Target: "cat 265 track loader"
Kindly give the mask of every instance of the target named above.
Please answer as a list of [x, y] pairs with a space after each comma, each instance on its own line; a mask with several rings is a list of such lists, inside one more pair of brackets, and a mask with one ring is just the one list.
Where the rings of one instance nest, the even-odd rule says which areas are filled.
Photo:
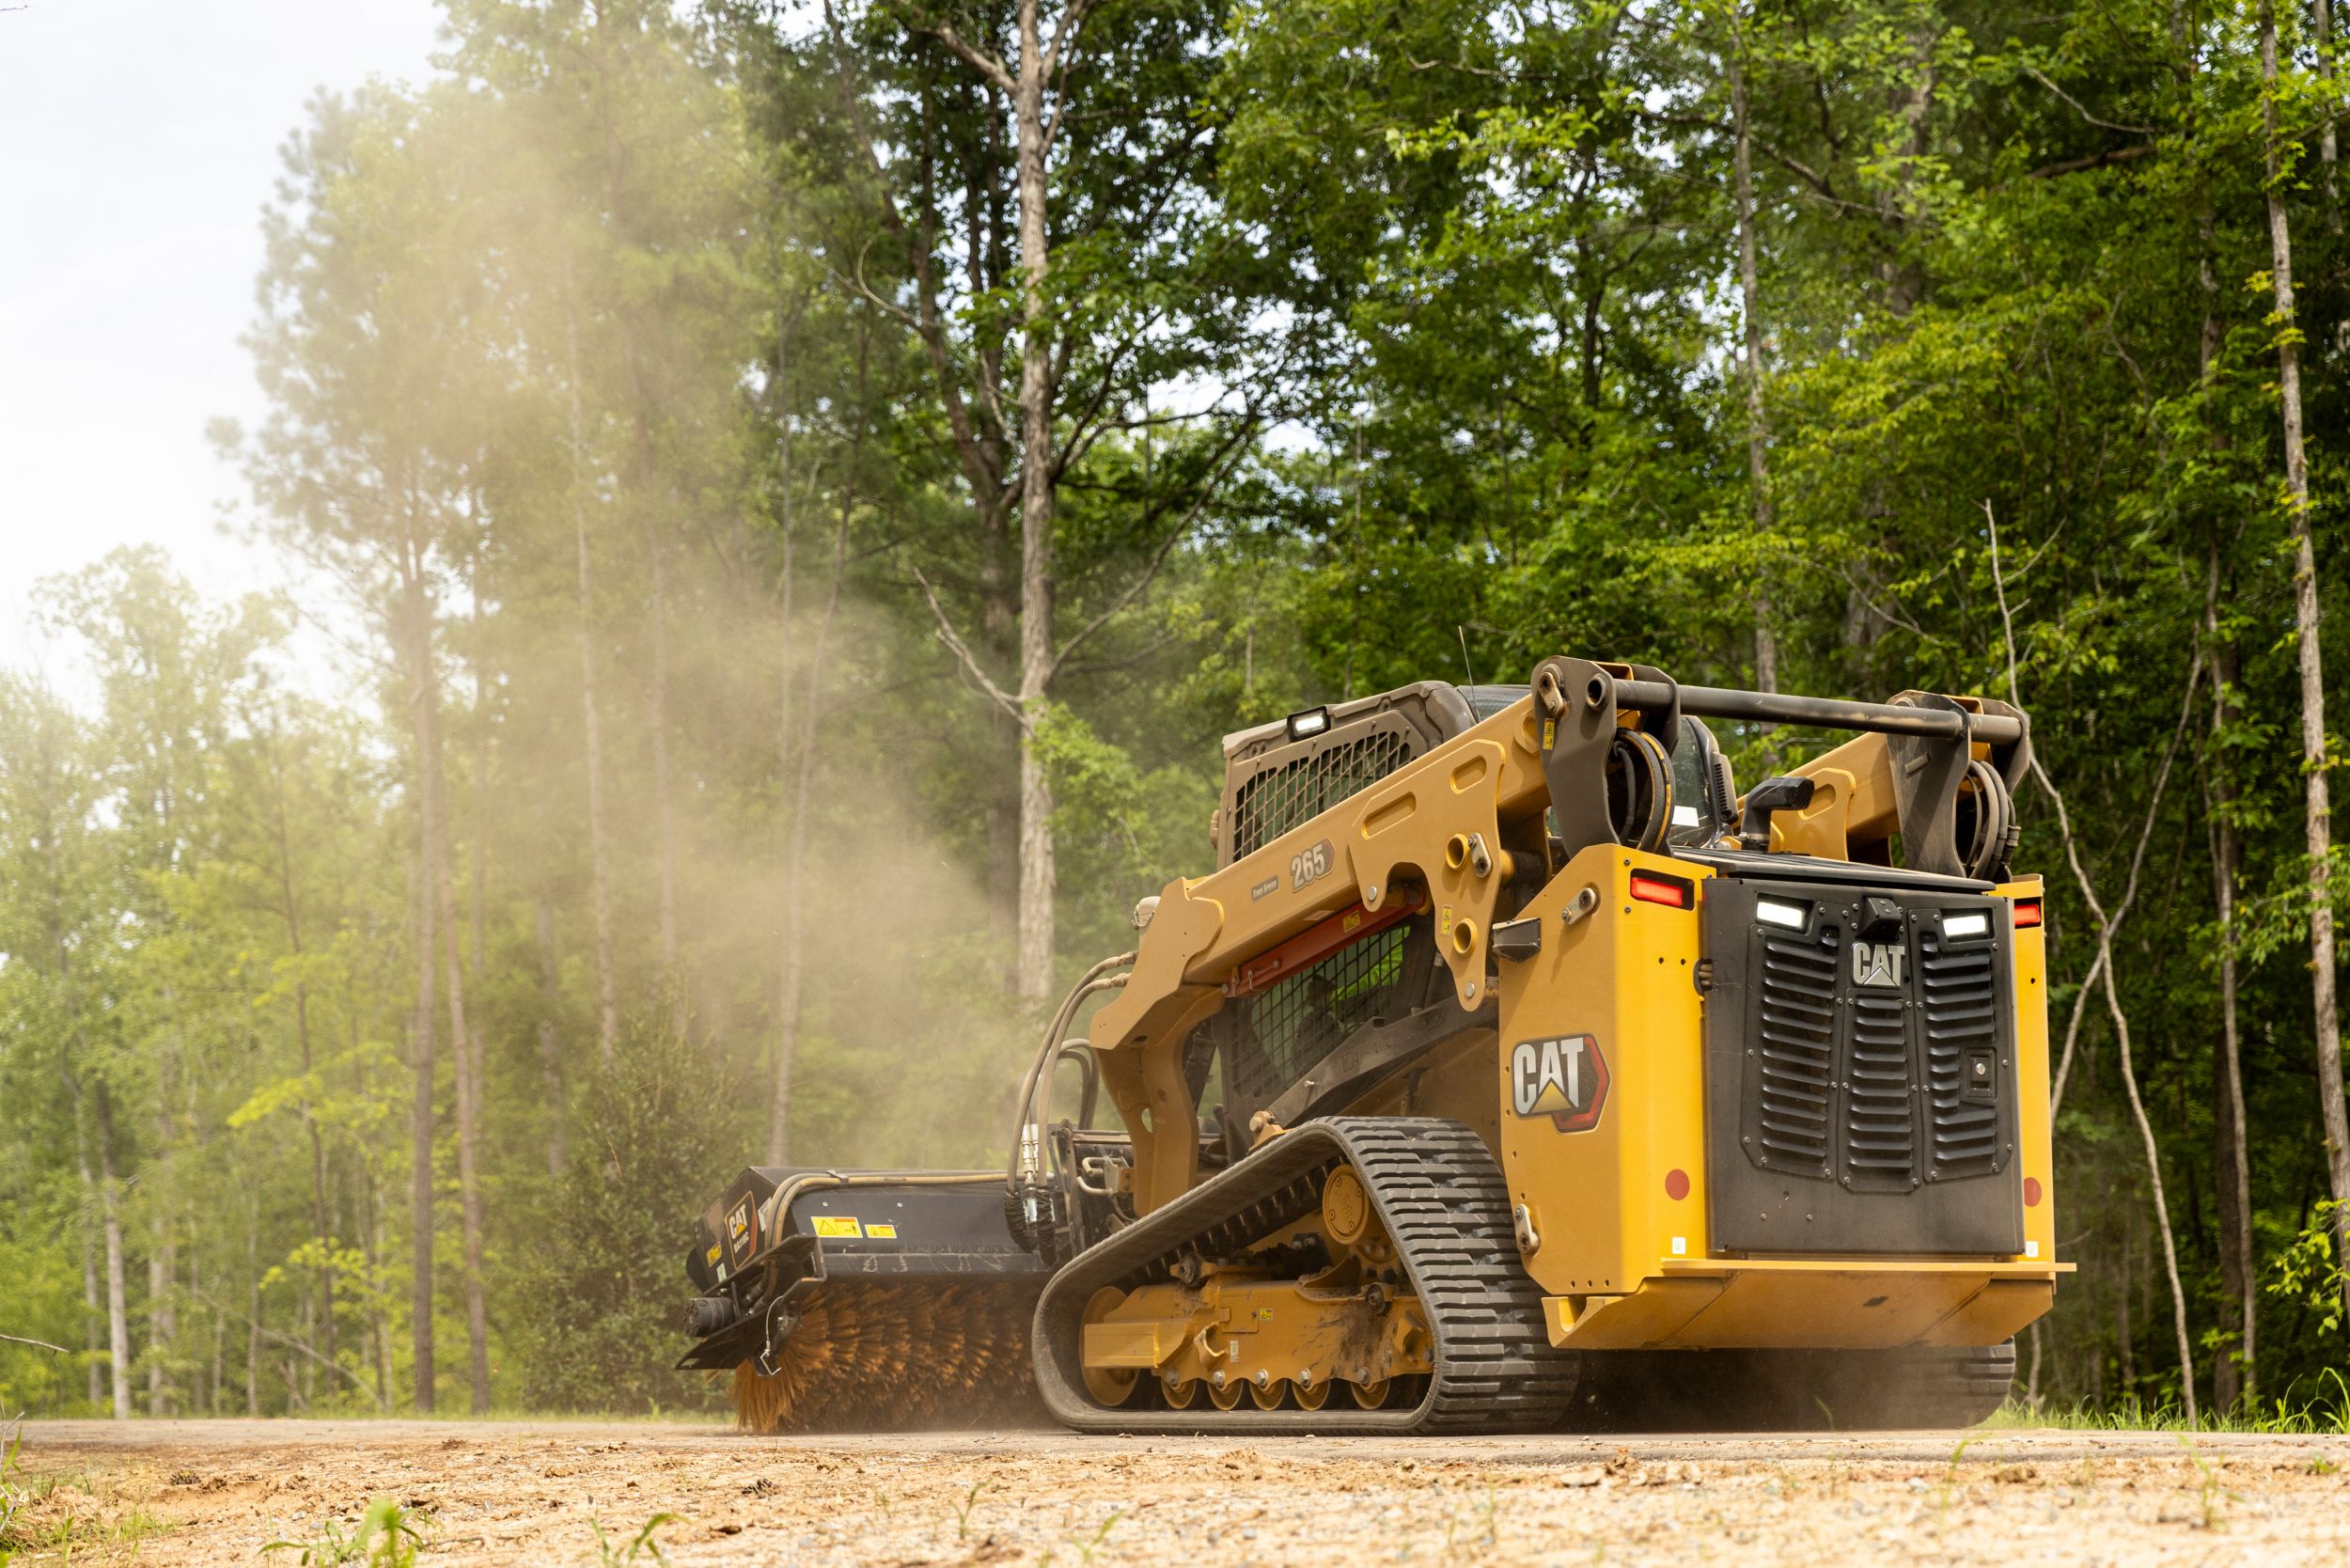
[[[1095, 966], [1063, 1004], [1023, 1086], [1006, 1168], [970, 1173], [747, 1169], [711, 1208], [692, 1252], [691, 1367], [731, 1370], [745, 1423], [772, 1430], [1003, 1421], [1035, 1405], [1085, 1431], [1479, 1432], [1604, 1420], [1656, 1426], [1967, 1424], [2007, 1392], [2016, 1333], [2050, 1308], [2056, 1278], [2040, 881], [2013, 875], [2013, 786], [2029, 760], [2026, 717], [1999, 701], [1908, 691], [1882, 704], [1684, 686], [1644, 666], [1551, 657], [1520, 687], [1419, 683], [1230, 736], [1214, 873], [1175, 881], [1136, 907], [1137, 949]], [[1856, 731], [1848, 742], [1739, 794], [1706, 720]], [[1066, 1038], [1084, 1004], [1104, 996], [1083, 1041]], [[1104, 1090], [1117, 1126], [1092, 1125]]]

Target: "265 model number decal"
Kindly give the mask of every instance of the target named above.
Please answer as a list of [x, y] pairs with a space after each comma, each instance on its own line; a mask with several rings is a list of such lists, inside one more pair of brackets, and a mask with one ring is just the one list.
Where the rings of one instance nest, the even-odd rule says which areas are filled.
[[1292, 855], [1290, 864], [1290, 888], [1295, 891], [1329, 874], [1334, 867], [1336, 859], [1335, 847], [1331, 840], [1325, 839]]

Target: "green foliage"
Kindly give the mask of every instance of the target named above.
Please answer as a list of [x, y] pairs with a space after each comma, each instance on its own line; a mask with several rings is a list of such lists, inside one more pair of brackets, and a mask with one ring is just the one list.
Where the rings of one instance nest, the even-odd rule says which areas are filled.
[[667, 1513], [657, 1513], [649, 1518], [624, 1542], [617, 1543], [608, 1538], [599, 1521], [590, 1520], [590, 1527], [595, 1536], [602, 1568], [626, 1568], [649, 1556], [653, 1562], [666, 1565], [668, 1560], [654, 1537], [655, 1530], [662, 1525], [675, 1521], [678, 1516]]
[[744, 1083], [664, 1029], [638, 1025], [624, 1031], [613, 1061], [591, 1074], [579, 1095], [572, 1158], [537, 1226], [516, 1299], [532, 1305], [515, 1330], [524, 1398], [532, 1408], [633, 1413], [709, 1403], [712, 1391], [702, 1375], [671, 1372], [659, 1348], [674, 1342], [683, 1245], [722, 1171], [744, 1161]]
[[2339, 1341], [2342, 1325], [2345, 1281], [2344, 1268], [2336, 1252], [2336, 1240], [2344, 1205], [2328, 1200], [2314, 1203], [2309, 1223], [2271, 1260], [2271, 1276], [2263, 1287], [2265, 1292], [2299, 1305], [2312, 1315], [2316, 1334]]
[[337, 1565], [360, 1564], [365, 1568], [413, 1568], [427, 1540], [419, 1525], [429, 1523], [426, 1515], [385, 1497], [368, 1504], [356, 1526], [346, 1531], [336, 1520], [323, 1521], [317, 1536], [307, 1542], [274, 1541], [263, 1545], [264, 1554], [297, 1550], [302, 1568], [333, 1568]]
[[0, 1422], [0, 1568], [5, 1568], [11, 1548], [18, 1544], [15, 1524], [18, 1516], [31, 1501], [23, 1475], [20, 1454], [22, 1446], [22, 1417]]

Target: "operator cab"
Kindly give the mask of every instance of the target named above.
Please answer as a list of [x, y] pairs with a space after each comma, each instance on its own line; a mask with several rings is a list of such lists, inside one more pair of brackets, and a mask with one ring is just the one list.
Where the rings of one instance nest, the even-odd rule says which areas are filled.
[[1684, 714], [1679, 721], [1679, 732], [1671, 754], [1672, 797], [1667, 840], [1674, 848], [1712, 848], [1736, 830], [1738, 797], [1730, 762], [1704, 721]]

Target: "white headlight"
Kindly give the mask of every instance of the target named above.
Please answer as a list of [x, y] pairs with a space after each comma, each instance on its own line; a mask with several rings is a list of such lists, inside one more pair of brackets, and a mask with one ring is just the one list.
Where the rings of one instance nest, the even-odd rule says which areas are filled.
[[1943, 922], [1943, 934], [1950, 939], [1965, 938], [1983, 935], [1989, 931], [1989, 915], [1979, 912], [1948, 916]]
[[1810, 911], [1808, 905], [1763, 899], [1758, 902], [1757, 917], [1764, 923], [1792, 930], [1801, 930], [1808, 922]]

